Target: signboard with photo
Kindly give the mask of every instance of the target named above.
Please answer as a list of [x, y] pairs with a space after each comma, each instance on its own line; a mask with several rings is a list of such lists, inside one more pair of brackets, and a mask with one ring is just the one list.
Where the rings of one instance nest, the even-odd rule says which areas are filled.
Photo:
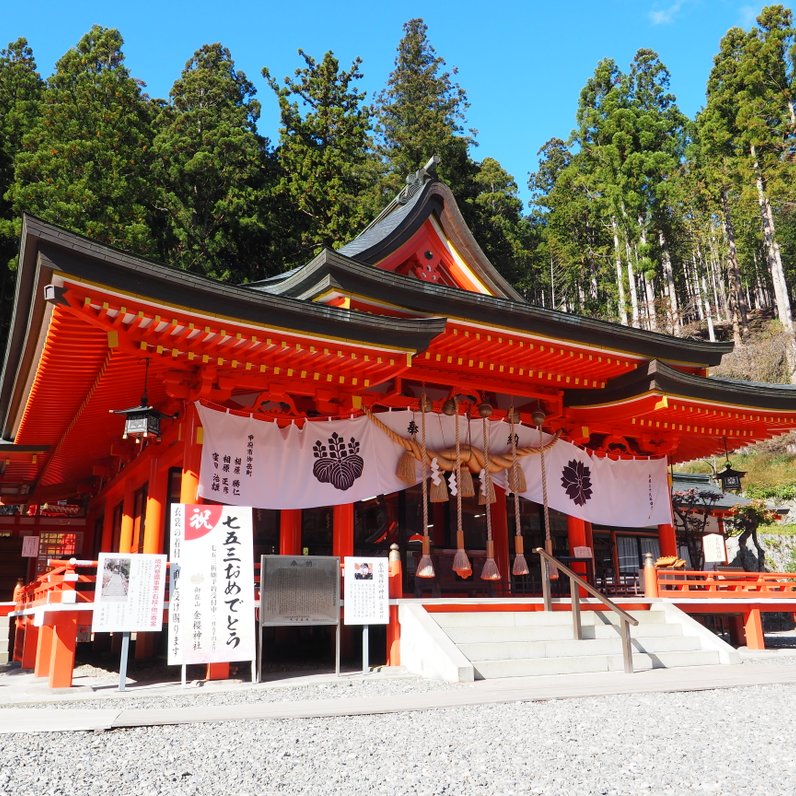
[[137, 632], [160, 631], [162, 627], [166, 570], [166, 555], [140, 554], [99, 553], [93, 611], [92, 632]]
[[171, 572], [169, 594], [168, 665], [180, 665], [255, 660], [256, 652], [252, 508], [214, 505], [174, 504], [171, 513]]
[[387, 624], [389, 620], [388, 558], [384, 557], [344, 557], [344, 625], [355, 625]]

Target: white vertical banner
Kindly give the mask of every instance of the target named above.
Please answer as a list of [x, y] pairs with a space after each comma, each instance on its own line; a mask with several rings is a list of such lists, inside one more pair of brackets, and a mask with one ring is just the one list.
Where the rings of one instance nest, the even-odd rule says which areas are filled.
[[389, 618], [388, 558], [384, 557], [344, 557], [344, 624], [349, 625], [388, 624]]
[[252, 508], [246, 507], [174, 504], [171, 513], [171, 566], [168, 641], [168, 665], [177, 665], [255, 660], [256, 654]]
[[154, 554], [135, 554], [99, 553], [93, 608], [92, 632], [135, 632], [160, 631], [162, 627], [166, 570], [166, 556]]

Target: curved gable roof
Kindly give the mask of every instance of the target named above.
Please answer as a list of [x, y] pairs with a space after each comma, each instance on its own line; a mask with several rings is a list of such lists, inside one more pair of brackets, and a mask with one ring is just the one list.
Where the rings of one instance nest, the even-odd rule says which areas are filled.
[[492, 295], [524, 303], [523, 297], [505, 280], [483, 252], [462, 216], [455, 198], [447, 185], [429, 176], [421, 169], [420, 177], [401, 192], [366, 229], [349, 243], [339, 249], [339, 253], [368, 265], [377, 265], [410, 239], [433, 214], [440, 224], [445, 235], [480, 281], [485, 284]]

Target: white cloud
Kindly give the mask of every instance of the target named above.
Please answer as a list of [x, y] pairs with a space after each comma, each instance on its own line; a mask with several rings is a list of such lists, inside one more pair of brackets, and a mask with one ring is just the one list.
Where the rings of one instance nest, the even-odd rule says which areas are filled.
[[682, 0], [678, 0], [665, 8], [650, 11], [649, 16], [652, 24], [657, 25], [667, 24], [671, 23], [680, 11], [682, 7]]

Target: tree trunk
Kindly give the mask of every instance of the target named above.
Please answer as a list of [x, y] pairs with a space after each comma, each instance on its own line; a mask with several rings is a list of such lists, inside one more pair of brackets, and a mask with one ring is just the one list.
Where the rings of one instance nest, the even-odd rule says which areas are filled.
[[681, 329], [681, 324], [680, 313], [674, 279], [672, 263], [667, 241], [662, 229], [659, 233], [659, 243], [661, 250], [663, 273], [667, 291], [670, 317], [670, 321], [668, 325], [670, 330], [675, 333]]
[[636, 328], [640, 328], [640, 323], [639, 306], [637, 292], [635, 275], [633, 265], [633, 259], [631, 254], [630, 245], [626, 240], [627, 272], [628, 286], [631, 302], [631, 308], [632, 326]]
[[712, 309], [704, 275], [703, 274], [701, 282], [702, 294], [704, 304], [704, 308], [708, 331], [709, 339], [712, 343], [716, 341]]
[[748, 335], [748, 322], [747, 305], [742, 292], [734, 230], [728, 200], [726, 187], [722, 187], [721, 196], [723, 219], [723, 227], [729, 251], [727, 265], [727, 270], [729, 285], [728, 303], [732, 322], [733, 338], [736, 345], [741, 345]]
[[755, 146], [750, 144], [750, 151], [753, 163], [758, 196], [758, 200], [761, 212], [766, 253], [774, 290], [778, 318], [789, 337], [789, 343], [786, 348], [786, 356], [789, 381], [796, 384], [796, 341], [791, 313], [790, 301], [782, 263], [779, 245], [776, 241], [775, 228], [772, 209], [766, 193], [764, 178], [756, 154]]
[[612, 219], [612, 226], [616, 275], [617, 289], [618, 313], [620, 321], [623, 325], [628, 325], [628, 319], [621, 256], [620, 242], [617, 221]]

